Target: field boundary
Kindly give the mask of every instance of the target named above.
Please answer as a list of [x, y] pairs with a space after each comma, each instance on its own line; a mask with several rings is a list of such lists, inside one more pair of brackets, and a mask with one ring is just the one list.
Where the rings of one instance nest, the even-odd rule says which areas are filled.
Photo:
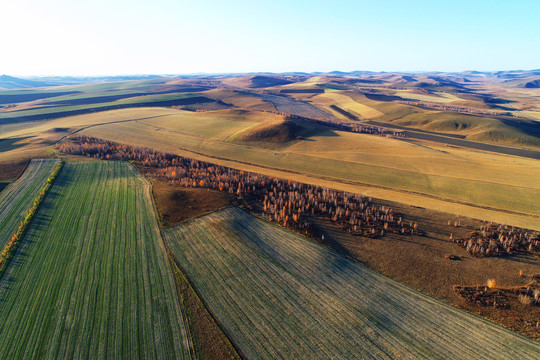
[[49, 190], [63, 166], [64, 163], [61, 159], [48, 178], [46, 183], [42, 188], [36, 197], [33, 204], [20, 224], [17, 230], [0, 255], [0, 278], [1, 278], [11, 259], [12, 259], [20, 241], [24, 236], [36, 213], [41, 205]]
[[[224, 339], [234, 350], [238, 356], [242, 359], [248, 359], [234, 343], [224, 329], [222, 325], [218, 320], [215, 315], [211, 312], [207, 304], [201, 296], [199, 292], [195, 287], [193, 283], [189, 278], [182, 267], [179, 262], [174, 255], [167, 245], [166, 245], [169, 256], [169, 260], [173, 262], [176, 267], [177, 267], [184, 278], [186, 282], [189, 287], [193, 292], [196, 297], [201, 303], [206, 312], [214, 322], [219, 329], [222, 334]], [[190, 333], [190, 338], [192, 335], [188, 325], [188, 330]], [[207, 214], [196, 218], [204, 217], [210, 214]], [[221, 211], [225, 209], [216, 210], [216, 211]], [[192, 218], [187, 221], [193, 220]]]
[[[165, 242], [157, 210], [153, 193], [151, 190], [152, 189], [152, 185], [138, 170], [131, 162], [127, 162], [130, 166], [136, 175], [145, 185], [146, 190], [150, 198], [152, 205], [152, 210], [158, 231], [160, 240], [160, 247], [163, 251], [162, 255], [166, 258], [167, 262], [170, 261], [168, 254], [169, 250]], [[189, 339], [188, 350], [192, 358], [196, 360], [195, 351], [193, 345], [193, 338], [186, 317], [184, 309], [182, 309], [181, 305], [182, 303], [178, 293], [177, 285], [176, 281], [174, 277], [174, 272], [169, 263], [168, 269], [169, 277], [170, 279], [172, 275], [173, 283], [178, 304], [179, 304], [183, 320], [185, 324]]]
[[[240, 351], [225, 332], [222, 326], [217, 320], [215, 316], [211, 313], [208, 307], [194, 287], [192, 282], [189, 279], [169, 248], [164, 235], [160, 219], [159, 218], [156, 202], [153, 191], [151, 191], [153, 185], [149, 180], [144, 177], [134, 164], [130, 162], [131, 165], [139, 177], [146, 183], [148, 191], [149, 191], [154, 215], [157, 223], [162, 246], [167, 260], [174, 263], [184, 278], [187, 284], [201, 304], [205, 311], [209, 316], [218, 328], [222, 335], [222, 339], [232, 348], [241, 359], [247, 359]], [[178, 301], [181, 309], [183, 319], [186, 326], [190, 342], [189, 347], [190, 353], [194, 359], [198, 358], [194, 346], [194, 339], [185, 310], [182, 306], [182, 300], [180, 297], [178, 286], [174, 272], [170, 263], [169, 268], [173, 279]], [[196, 217], [199, 218], [205, 216], [217, 211], [223, 210], [228, 207], [224, 207], [201, 215]]]

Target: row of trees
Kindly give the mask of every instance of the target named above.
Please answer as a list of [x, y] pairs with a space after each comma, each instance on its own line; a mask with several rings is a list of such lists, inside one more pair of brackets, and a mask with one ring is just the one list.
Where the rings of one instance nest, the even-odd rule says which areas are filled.
[[24, 218], [19, 225], [17, 230], [3, 250], [0, 256], [0, 275], [1, 275], [15, 252], [18, 245], [37, 210], [44, 198], [50, 187], [56, 178], [63, 165], [61, 160], [48, 178], [46, 183], [42, 189], [39, 192], [32, 205], [28, 210]]
[[60, 151], [73, 154], [90, 156], [103, 159], [133, 160], [139, 164], [156, 167], [155, 176], [189, 188], [208, 188], [226, 192], [246, 201], [253, 209], [269, 220], [290, 227], [309, 232], [310, 228], [309, 216], [315, 216], [327, 219], [349, 233], [372, 237], [382, 236], [386, 233], [407, 234], [421, 234], [416, 223], [406, 222], [400, 214], [396, 214], [389, 206], [376, 206], [371, 199], [358, 194], [354, 194], [255, 173], [242, 171], [223, 166], [156, 151], [146, 148], [130, 146], [82, 136], [78, 136], [58, 145]]
[[477, 230], [470, 233], [464, 238], [455, 238], [451, 235], [450, 240], [465, 248], [468, 253], [476, 257], [493, 256], [500, 256], [508, 254], [529, 252], [530, 253], [540, 254], [540, 236], [529, 232], [523, 229], [499, 224], [488, 224], [482, 226]]
[[475, 108], [460, 106], [437, 103], [435, 102], [425, 101], [395, 100], [395, 102], [400, 104], [416, 106], [428, 109], [440, 110], [445, 111], [451, 111], [479, 115], [487, 115], [491, 116], [500, 115], [499, 113], [492, 111]]

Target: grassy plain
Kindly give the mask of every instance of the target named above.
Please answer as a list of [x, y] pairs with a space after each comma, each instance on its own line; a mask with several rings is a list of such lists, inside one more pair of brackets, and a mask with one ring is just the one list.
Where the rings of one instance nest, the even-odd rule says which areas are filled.
[[[85, 110], [92, 111], [99, 111], [101, 107], [105, 110], [109, 107], [128, 105], [136, 105], [143, 102], [149, 106], [153, 103], [176, 100], [180, 101], [195, 97], [197, 95], [186, 93], [180, 93], [178, 94], [165, 94], [140, 96], [112, 101], [101, 102], [93, 104], [87, 104], [46, 107], [42, 108], [24, 110], [12, 112], [6, 112], [0, 113], [0, 123], [8, 123], [20, 121], [25, 121], [25, 117], [37, 116], [38, 117], [43, 116], [44, 119], [48, 114], [64, 113], [68, 113], [72, 111]], [[58, 115], [54, 117], [62, 117]]]
[[354, 100], [344, 92], [331, 90], [327, 90], [324, 94], [320, 94], [312, 98], [312, 102], [318, 105], [322, 105], [329, 111], [334, 111], [328, 107], [333, 104], [347, 111], [359, 116], [362, 119], [369, 119], [378, 117], [385, 114], [374, 108], [361, 103]]
[[0, 358], [189, 358], [191, 346], [176, 293], [172, 273], [168, 263], [151, 202], [149, 186], [129, 164], [117, 162], [86, 162], [66, 164], [36, 215], [17, 252], [0, 280]]
[[261, 97], [256, 95], [245, 92], [237, 91], [229, 89], [213, 89], [202, 93], [207, 97], [222, 101], [226, 103], [243, 109], [252, 110], [257, 110], [276, 111], [275, 107], [272, 103], [264, 101]]
[[279, 149], [267, 149], [267, 144], [251, 142], [245, 144], [229, 142], [250, 129], [282, 118], [276, 114], [230, 110], [197, 113], [161, 108], [142, 108], [111, 111], [33, 123], [23, 126], [19, 124], [6, 125], [1, 129], [6, 138], [37, 139], [27, 146], [16, 147], [0, 154], [0, 162], [14, 161], [34, 156], [47, 156], [49, 144], [70, 133], [50, 131], [62, 127], [85, 134], [125, 143], [149, 147], [224, 164], [229, 166], [288, 177], [350, 191], [363, 192], [372, 196], [419, 206], [540, 230], [538, 219], [540, 208], [534, 199], [539, 198], [540, 182], [540, 170], [535, 160], [425, 143], [385, 138], [369, 135], [349, 133], [313, 126], [303, 141], [294, 140], [280, 145]]
[[376, 273], [345, 257], [286, 230], [256, 218], [236, 208], [229, 208], [166, 230], [165, 235], [172, 252], [196, 289], [232, 340], [246, 357], [261, 358], [418, 358], [510, 358], [535, 359], [540, 352], [540, 345], [536, 342], [440, 302]]
[[15, 182], [11, 184], [0, 193], [0, 249], [4, 249], [5, 246], [17, 229], [20, 223], [24, 218], [39, 192], [46, 183], [47, 179], [57, 165], [58, 160], [33, 160], [28, 164], [26, 169], [22, 176]]
[[[242, 168], [253, 167], [267, 173], [280, 171], [308, 178], [317, 183], [329, 182], [332, 186], [365, 192], [386, 199], [458, 213], [487, 219], [521, 226], [539, 228], [540, 207], [532, 200], [539, 197], [538, 166], [534, 161], [436, 145], [425, 142], [400, 141], [389, 139], [373, 140], [373, 136], [346, 133], [310, 125], [311, 129], [300, 142], [294, 136], [278, 146], [269, 146], [267, 141], [243, 141], [245, 136], [257, 131], [257, 136], [274, 131], [276, 127], [266, 128], [273, 120], [276, 125], [282, 118], [278, 115], [238, 109], [196, 113], [163, 108], [138, 108], [102, 112], [45, 121], [0, 125], [0, 138], [9, 139], [21, 138], [0, 154], [0, 163], [25, 160], [32, 156], [47, 156], [48, 146], [69, 133], [76, 131], [121, 142], [161, 149], [198, 158], [206, 157]], [[359, 90], [338, 91], [328, 90], [323, 94], [307, 94], [306, 102], [294, 100], [300, 94], [288, 93], [287, 97], [265, 94], [265, 90], [218, 88], [196, 93], [248, 109], [282, 110], [303, 113], [322, 113], [318, 107], [346, 120], [328, 107], [334, 104], [360, 117], [433, 131], [459, 134], [480, 141], [503, 143], [518, 146], [535, 146], [539, 139], [515, 122], [449, 112], [431, 111], [388, 101], [375, 100]], [[58, 91], [81, 91], [64, 97], [74, 99], [102, 93], [116, 95], [176, 85], [162, 79], [128, 82], [61, 87]], [[433, 97], [443, 101], [463, 100], [457, 92], [420, 93], [417, 89], [395, 90], [369, 85], [378, 94], [394, 93]], [[318, 88], [329, 79], [324, 76], [273, 88], [269, 90]], [[507, 93], [519, 99], [508, 104], [521, 104], [530, 94], [518, 89], [506, 89]], [[157, 99], [190, 95], [182, 93], [149, 95]], [[380, 76], [381, 80], [393, 81], [402, 77]], [[63, 134], [53, 129], [67, 129]], [[136, 98], [121, 101], [142, 101]], [[470, 87], [482, 87], [473, 83]]]
[[540, 208], [536, 199], [540, 197], [540, 169], [535, 160], [438, 145], [343, 132], [322, 128], [314, 129], [311, 136], [301, 141], [293, 141], [278, 150], [269, 150], [252, 143], [248, 146], [221, 141], [226, 133], [216, 132], [215, 138], [208, 137], [208, 131], [188, 134], [196, 125], [186, 126], [183, 133], [167, 128], [168, 124], [161, 122], [162, 118], [154, 118], [142, 124], [138, 122], [125, 122], [87, 128], [80, 133], [120, 142], [149, 147], [216, 162], [238, 168], [283, 176], [351, 191], [367, 193], [372, 196], [423, 207], [536, 229], [540, 229], [538, 222]]

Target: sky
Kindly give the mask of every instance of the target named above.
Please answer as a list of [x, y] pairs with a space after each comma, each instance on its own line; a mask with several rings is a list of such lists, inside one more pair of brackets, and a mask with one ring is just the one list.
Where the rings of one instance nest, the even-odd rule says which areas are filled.
[[479, 0], [456, 1], [378, 0], [363, 1], [275, 0], [271, 1], [215, 0], [186, 1], [182, 0], [0, 0], [0, 73], [16, 76], [116, 75], [153, 74], [224, 73], [356, 70], [387, 71], [457, 71], [472, 70], [487, 71], [540, 68], [540, 0], [489, 1]]

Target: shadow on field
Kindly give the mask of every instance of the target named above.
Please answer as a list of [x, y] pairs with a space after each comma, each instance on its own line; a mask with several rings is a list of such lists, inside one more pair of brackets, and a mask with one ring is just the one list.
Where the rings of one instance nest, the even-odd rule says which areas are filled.
[[[231, 219], [228, 227], [231, 229], [238, 229], [239, 239], [253, 251], [263, 258], [280, 267], [286, 267], [288, 258], [295, 257], [289, 251], [287, 246], [274, 248], [271, 242], [267, 242], [264, 235], [268, 229], [266, 224], [262, 223], [263, 221], [249, 214], [241, 220]], [[339, 277], [340, 273], [353, 270], [358, 273], [358, 265], [351, 259], [353, 254], [340, 244], [332, 240], [331, 236], [325, 236], [325, 241], [324, 245], [334, 247], [330, 251], [334, 252], [338, 256], [329, 256], [326, 258], [321, 258], [319, 262], [310, 264], [310, 266], [317, 267], [317, 270], [325, 273], [332, 274]], [[279, 229], [287, 234], [289, 231], [285, 229]], [[303, 237], [301, 241], [311, 241]], [[258, 236], [251, 235], [256, 233]]]
[[20, 147], [24, 145], [22, 142], [32, 137], [19, 137], [17, 138], [0, 139], [0, 152], [4, 152], [13, 150]]
[[538, 265], [539, 263], [539, 259], [529, 255], [519, 254], [513, 254], [515, 255], [506, 256], [505, 259], [509, 261], [515, 262], [523, 264]]
[[335, 132], [337, 131], [331, 130], [327, 130], [325, 131], [321, 131], [316, 133], [314, 136], [325, 137], [339, 137], [340, 135]]

